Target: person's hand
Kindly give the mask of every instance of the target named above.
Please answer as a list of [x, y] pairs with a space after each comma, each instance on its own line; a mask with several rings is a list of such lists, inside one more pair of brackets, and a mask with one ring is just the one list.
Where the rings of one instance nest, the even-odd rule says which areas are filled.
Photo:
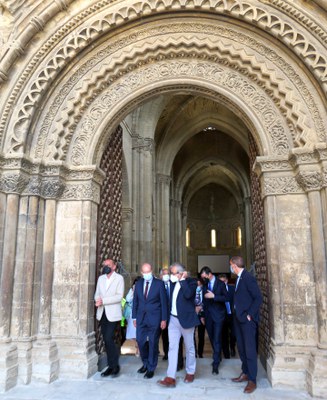
[[188, 273], [189, 272], [186, 271], [182, 272], [180, 279], [180, 280], [185, 279], [188, 277]]
[[253, 318], [249, 315], [247, 315], [248, 322], [249, 321], [253, 320], [251, 319]]
[[208, 290], [204, 296], [205, 298], [210, 299], [214, 298], [214, 293], [209, 290]]
[[198, 315], [199, 313], [202, 309], [202, 307], [201, 306], [197, 306], [196, 305], [195, 310]]
[[133, 320], [133, 324], [136, 329], [137, 322], [136, 324], [136, 320]]
[[95, 303], [95, 306], [98, 307], [103, 305], [103, 302], [101, 298], [98, 298]]
[[200, 320], [203, 326], [204, 324], [205, 326], [205, 318], [203, 317], [201, 317]]
[[167, 325], [166, 326], [166, 321], [161, 321], [160, 327], [163, 331], [165, 329]]

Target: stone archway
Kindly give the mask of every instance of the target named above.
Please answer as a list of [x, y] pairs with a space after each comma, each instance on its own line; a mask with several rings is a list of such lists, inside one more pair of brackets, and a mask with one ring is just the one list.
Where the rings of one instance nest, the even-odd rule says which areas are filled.
[[[256, 166], [261, 182], [268, 242], [267, 254], [272, 310], [272, 332], [268, 371], [273, 384], [283, 382], [286, 371], [292, 375], [294, 386], [308, 388], [313, 394], [325, 390], [320, 380], [327, 340], [326, 325], [326, 259], [325, 255], [326, 211], [322, 204], [326, 197], [326, 123], [324, 119], [325, 61], [319, 54], [319, 30], [310, 33], [311, 43], [301, 37], [298, 21], [295, 26], [282, 22], [281, 16], [292, 21], [292, 11], [260, 4], [252, 5], [237, 0], [199, 6], [206, 11], [211, 10], [210, 18], [199, 13], [199, 20], [187, 14], [180, 3], [167, 3], [166, 9], [177, 8], [169, 20], [156, 13], [161, 11], [161, 2], [142, 7], [131, 4], [120, 9], [120, 4], [100, 4], [96, 18], [92, 6], [71, 33], [67, 27], [42, 48], [36, 58], [45, 57], [42, 63], [32, 60], [15, 84], [11, 85], [2, 116], [1, 203], [2, 249], [2, 281], [7, 294], [13, 292], [12, 298], [2, 295], [1, 346], [5, 368], [4, 387], [10, 387], [19, 380], [28, 383], [33, 377], [50, 381], [59, 376], [69, 376], [72, 368], [85, 377], [91, 375], [96, 367], [92, 313], [91, 308], [96, 256], [91, 235], [96, 229], [96, 213], [103, 176], [98, 168], [111, 131], [136, 107], [145, 101], [167, 93], [193, 93], [222, 104], [240, 118], [253, 136], [258, 148]], [[141, 218], [149, 216], [150, 225], [144, 229], [144, 242], [151, 241], [153, 216], [149, 215], [153, 177], [149, 172], [153, 167], [154, 136], [141, 134], [133, 138], [132, 148], [138, 153], [137, 164], [149, 189], [138, 212]], [[178, 150], [188, 137], [167, 131], [158, 149], [158, 178], [162, 186], [162, 197], [166, 202], [172, 162]], [[140, 13], [153, 16], [144, 28], [137, 23]], [[148, 257], [152, 250], [144, 246], [140, 255]], [[307, 287], [305, 277], [315, 282], [315, 287]], [[305, 244], [299, 254], [294, 248], [300, 242]], [[300, 276], [296, 284], [292, 284], [292, 273]], [[64, 231], [67, 222], [73, 227], [70, 233]], [[189, 9], [198, 12], [198, 4], [192, 4]], [[67, 297], [76, 299], [68, 308]], [[10, 51], [5, 66], [14, 58]], [[113, 24], [121, 27], [111, 35]], [[27, 228], [34, 233], [27, 241]], [[270, 41], [270, 37], [279, 38], [280, 42]], [[16, 101], [17, 106], [13, 111], [9, 108]], [[292, 266], [292, 272], [285, 267], [285, 263]], [[248, 28], [249, 21], [257, 23]], [[310, 19], [302, 23], [310, 26]], [[84, 49], [85, 53], [73, 58]], [[220, 17], [231, 15], [229, 20]], [[300, 216], [295, 205], [301, 208]], [[262, 24], [268, 33], [262, 31]]]

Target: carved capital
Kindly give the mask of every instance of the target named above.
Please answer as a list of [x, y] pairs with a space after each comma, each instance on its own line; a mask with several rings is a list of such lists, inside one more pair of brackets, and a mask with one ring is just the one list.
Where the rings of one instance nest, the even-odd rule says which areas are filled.
[[128, 222], [132, 220], [133, 213], [133, 209], [131, 208], [122, 208], [122, 221], [124, 222]]
[[269, 176], [263, 178], [263, 182], [262, 197], [273, 195], [283, 195], [287, 194], [304, 193], [301, 187], [293, 176]]
[[83, 183], [77, 182], [79, 183], [68, 183], [65, 188], [61, 196], [61, 200], [87, 200], [92, 201], [98, 204], [100, 203], [100, 186], [93, 182], [87, 182]]
[[133, 150], [137, 150], [139, 152], [143, 151], [144, 152], [149, 152], [153, 153], [154, 149], [154, 141], [152, 138], [134, 137], [133, 136], [132, 143], [132, 148]]
[[277, 156], [273, 158], [263, 156], [261, 157], [257, 157], [253, 167], [253, 170], [259, 175], [266, 172], [291, 171], [293, 169], [292, 168], [288, 159], [284, 156]]
[[22, 193], [26, 186], [28, 185], [29, 179], [27, 175], [20, 173], [15, 172], [11, 173], [5, 173], [1, 176], [0, 181], [0, 191], [7, 193], [13, 193], [18, 194]]
[[171, 181], [171, 176], [169, 175], [161, 174], [157, 174], [157, 178], [158, 182], [166, 185], [169, 185]]
[[303, 190], [307, 192], [312, 191], [319, 191], [322, 187], [323, 181], [323, 177], [320, 171], [301, 171], [296, 174], [296, 179], [298, 183], [303, 189]]
[[313, 148], [308, 150], [308, 149], [297, 148], [292, 150], [292, 153], [289, 158], [290, 164], [295, 168], [301, 165], [306, 165], [315, 164], [317, 161], [316, 157], [316, 153]]

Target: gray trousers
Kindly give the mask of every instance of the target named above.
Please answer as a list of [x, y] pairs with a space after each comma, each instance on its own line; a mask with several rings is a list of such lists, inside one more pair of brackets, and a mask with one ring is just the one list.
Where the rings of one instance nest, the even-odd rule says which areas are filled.
[[170, 316], [170, 320], [168, 328], [169, 343], [168, 362], [167, 377], [175, 379], [177, 370], [178, 357], [178, 353], [180, 337], [183, 336], [184, 340], [186, 356], [186, 373], [194, 375], [196, 367], [196, 362], [194, 342], [194, 327], [188, 329], [184, 329], [180, 324], [179, 319], [173, 316]]

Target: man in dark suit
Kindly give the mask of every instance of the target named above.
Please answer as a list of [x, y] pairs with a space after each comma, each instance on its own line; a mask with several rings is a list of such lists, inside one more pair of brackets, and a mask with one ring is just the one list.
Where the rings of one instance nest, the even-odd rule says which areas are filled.
[[137, 372], [140, 373], [145, 373], [144, 378], [149, 379], [153, 377], [158, 361], [158, 346], [161, 329], [165, 329], [167, 320], [168, 307], [167, 302], [167, 297], [164, 284], [162, 281], [154, 277], [152, 271], [152, 266], [146, 262], [141, 268], [141, 273], [143, 278], [136, 282], [134, 293], [132, 316], [134, 325], [136, 328], [136, 337], [143, 365]]
[[224, 284], [217, 278], [213, 275], [211, 269], [205, 265], [200, 272], [201, 277], [204, 282], [203, 291], [203, 306], [204, 310], [205, 324], [212, 347], [213, 353], [212, 374], [218, 375], [219, 371], [219, 365], [221, 360], [222, 340], [222, 329], [225, 318], [226, 307], [225, 306], [225, 302], [229, 300], [228, 293]]
[[242, 372], [239, 377], [231, 379], [234, 382], [240, 382], [249, 381], [244, 390], [244, 393], [252, 393], [256, 388], [257, 364], [257, 351], [256, 340], [259, 318], [259, 312], [262, 301], [262, 296], [255, 278], [244, 269], [244, 263], [243, 258], [239, 256], [231, 257], [230, 264], [231, 272], [236, 274], [237, 278], [234, 297], [234, 323], [238, 349], [242, 363]]
[[186, 375], [184, 379], [184, 383], [190, 383], [194, 381], [194, 377], [196, 366], [194, 339], [194, 328], [200, 323], [197, 315], [195, 311], [194, 302], [197, 284], [195, 279], [189, 278], [184, 266], [178, 263], [174, 263], [170, 268], [171, 274], [170, 318], [168, 327], [169, 343], [168, 364], [167, 375], [164, 379], [157, 382], [161, 387], [176, 387], [176, 375], [177, 369], [179, 344], [181, 336], [183, 335], [186, 353]]
[[228, 284], [228, 278], [226, 274], [220, 274], [219, 278], [225, 285], [226, 289], [229, 293], [230, 301], [225, 303], [226, 309], [225, 318], [222, 331], [222, 347], [223, 353], [225, 358], [228, 359], [235, 356], [235, 352], [236, 340], [233, 319], [233, 310], [234, 305], [233, 298], [234, 298], [235, 286]]

